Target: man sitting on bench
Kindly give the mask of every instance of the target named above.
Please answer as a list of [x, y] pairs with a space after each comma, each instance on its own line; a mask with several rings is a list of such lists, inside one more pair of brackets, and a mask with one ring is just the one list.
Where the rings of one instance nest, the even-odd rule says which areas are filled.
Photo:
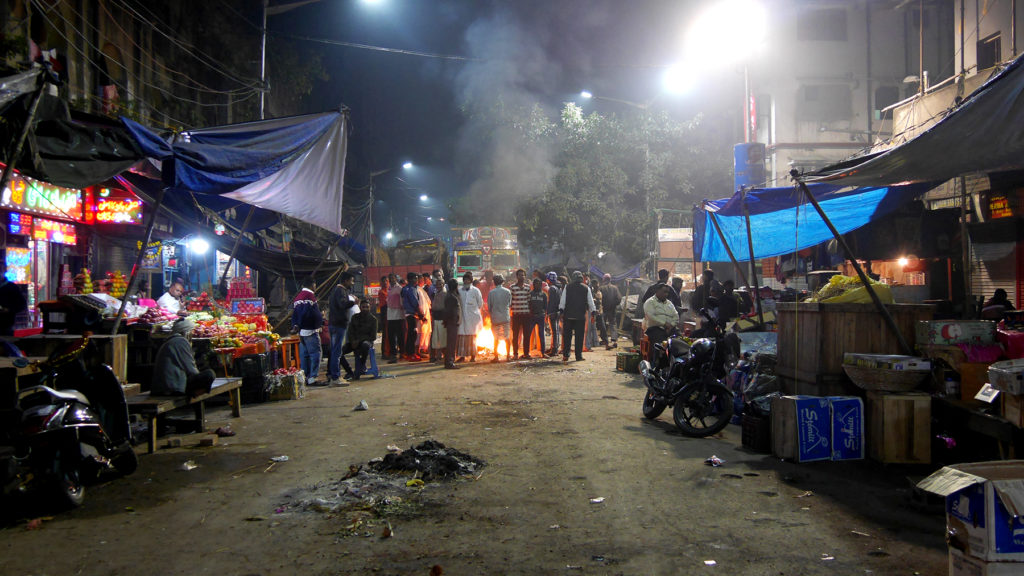
[[174, 322], [171, 329], [172, 335], [161, 347], [156, 356], [151, 387], [151, 396], [186, 395], [193, 397], [208, 393], [215, 378], [215, 373], [212, 369], [199, 370], [196, 365], [190, 341], [191, 334], [196, 324], [190, 319], [184, 318]]

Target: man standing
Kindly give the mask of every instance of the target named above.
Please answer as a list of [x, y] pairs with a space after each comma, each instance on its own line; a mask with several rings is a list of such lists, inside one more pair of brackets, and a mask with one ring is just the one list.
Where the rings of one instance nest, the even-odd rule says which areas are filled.
[[[339, 363], [343, 361], [343, 349], [346, 339], [346, 332], [348, 328], [351, 311], [355, 301], [350, 292], [355, 280], [354, 276], [351, 272], [345, 271], [340, 274], [339, 284], [333, 290], [329, 300], [329, 325], [330, 343], [328, 365], [328, 385], [337, 383], [341, 376]], [[347, 368], [346, 373], [351, 372]]]
[[516, 272], [516, 282], [509, 289], [512, 295], [511, 310], [511, 319], [513, 359], [518, 359], [520, 343], [522, 343], [524, 354], [529, 355], [530, 340], [529, 335], [526, 331], [526, 327], [529, 320], [529, 309], [528, 302], [530, 290], [530, 285], [526, 283], [526, 271], [519, 268]]
[[[347, 341], [342, 351], [341, 360], [344, 366], [346, 374], [345, 379], [359, 380], [362, 375], [366, 373], [366, 362], [375, 341], [377, 332], [377, 320], [370, 310], [370, 301], [364, 298], [359, 301], [359, 312], [352, 317], [348, 328]], [[345, 360], [343, 355], [353, 351], [355, 363], [354, 373]]]
[[547, 321], [550, 329], [551, 343], [551, 347], [547, 352], [548, 356], [554, 356], [558, 353], [559, 347], [559, 336], [560, 332], [559, 325], [559, 312], [558, 308], [561, 300], [561, 290], [557, 275], [554, 271], [549, 271], [546, 276], [548, 287]]
[[678, 323], [679, 317], [676, 306], [668, 299], [671, 287], [666, 284], [660, 284], [657, 289], [654, 297], [647, 300], [644, 304], [644, 324], [645, 332], [651, 344], [649, 348], [652, 357], [647, 359], [653, 362], [654, 343], [665, 340]]
[[390, 343], [387, 330], [388, 316], [387, 312], [388, 308], [387, 300], [390, 283], [390, 276], [385, 276], [380, 278], [380, 289], [377, 296], [379, 311], [379, 326], [381, 327], [382, 351], [382, 358], [388, 359], [393, 352], [390, 348]]
[[723, 328], [732, 320], [739, 316], [739, 303], [738, 298], [734, 291], [734, 280], [727, 280], [722, 283], [723, 292], [719, 298], [718, 309], [719, 321]]
[[395, 276], [389, 290], [387, 300], [387, 330], [390, 356], [387, 363], [396, 363], [400, 354], [408, 353], [404, 350], [405, 342], [405, 319], [402, 301], [402, 290], [407, 280]]
[[410, 271], [407, 275], [407, 282], [401, 291], [401, 299], [406, 326], [405, 348], [403, 350], [403, 360], [419, 362], [423, 358], [418, 354], [419, 338], [419, 325], [421, 321], [419, 288], [418, 283], [418, 274]]
[[583, 282], [583, 274], [576, 270], [572, 275], [572, 282], [562, 290], [559, 311], [563, 318], [563, 336], [562, 349], [563, 363], [568, 363], [569, 348], [574, 332], [575, 334], [575, 361], [584, 361], [582, 354], [588, 313], [596, 311], [596, 309], [590, 289]]
[[[535, 328], [538, 330], [539, 346], [542, 358], [548, 357], [545, 351], [544, 337], [545, 319], [548, 298], [543, 289], [543, 282], [538, 276], [532, 280], [532, 289], [529, 295], [528, 305], [530, 314], [527, 325], [525, 342], [529, 343]], [[528, 343], [523, 358], [530, 359], [529, 348]]]
[[710, 269], [705, 269], [702, 273], [702, 283], [695, 289], [691, 298], [691, 308], [695, 314], [707, 306], [707, 301], [711, 294], [712, 289], [716, 288], [721, 290], [721, 286], [714, 278], [714, 272]]
[[315, 293], [316, 286], [314, 278], [310, 277], [304, 281], [304, 285], [293, 300], [292, 329], [293, 333], [297, 332], [300, 337], [300, 366], [305, 374], [307, 386], [317, 385], [316, 380], [321, 359], [320, 339], [319, 334], [323, 325], [323, 316], [318, 306]]
[[455, 362], [456, 347], [458, 343], [460, 319], [462, 315], [462, 306], [460, 301], [457, 280], [453, 278], [446, 281], [445, 300], [444, 310], [441, 318], [446, 335], [446, 346], [444, 356], [444, 369], [457, 369]]
[[498, 345], [499, 341], [504, 341], [506, 346], [506, 361], [511, 360], [511, 348], [509, 340], [510, 326], [510, 309], [512, 298], [511, 292], [503, 286], [504, 280], [503, 276], [499, 274], [493, 277], [494, 286], [490, 291], [487, 298], [487, 307], [491, 324], [491, 329], [494, 340], [493, 349], [494, 356], [490, 362], [495, 363], [499, 361], [499, 350]]
[[602, 296], [602, 302], [604, 322], [604, 329], [601, 335], [602, 339], [606, 341], [606, 349], [617, 348], [618, 332], [615, 314], [622, 298], [618, 288], [611, 280], [611, 275], [606, 273], [602, 278], [602, 283], [599, 289]]
[[643, 306], [647, 300], [653, 297], [660, 285], [664, 285], [670, 288], [667, 296], [672, 303], [677, 307], [681, 307], [681, 302], [678, 293], [672, 290], [668, 284], [670, 275], [668, 269], [659, 269], [658, 274], [659, 280], [653, 285], [648, 288], [638, 303], [638, 317], [643, 317]]
[[485, 305], [480, 292], [474, 284], [472, 273], [467, 271], [463, 277], [463, 284], [459, 291], [458, 297], [460, 305], [460, 315], [457, 333], [457, 355], [460, 360], [469, 355], [470, 362], [474, 362], [477, 352], [476, 335], [483, 327], [481, 308]]
[[19, 287], [15, 284], [9, 281], [6, 275], [6, 266], [0, 261], [0, 335], [9, 336], [13, 336], [13, 328], [17, 315], [27, 309], [27, 302]]

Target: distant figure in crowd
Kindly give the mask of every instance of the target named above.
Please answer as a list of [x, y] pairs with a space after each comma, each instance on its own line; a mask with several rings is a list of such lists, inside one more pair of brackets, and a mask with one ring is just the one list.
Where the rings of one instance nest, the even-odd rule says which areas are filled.
[[196, 324], [191, 319], [183, 318], [174, 322], [171, 329], [172, 334], [159, 349], [154, 363], [153, 376], [151, 383], [151, 394], [155, 396], [168, 395], [182, 395], [197, 396], [209, 392], [216, 375], [211, 369], [199, 370], [196, 365], [190, 340]]
[[616, 318], [616, 311], [622, 299], [621, 294], [618, 288], [612, 281], [611, 275], [607, 273], [603, 275], [601, 285], [599, 289], [601, 296], [605, 329], [602, 332], [601, 336], [605, 343], [606, 349], [617, 348], [618, 334]]
[[981, 313], [981, 318], [989, 320], [1002, 320], [1006, 312], [1015, 310], [1014, 306], [1009, 302], [1008, 295], [1005, 289], [999, 288], [995, 290], [993, 297], [984, 303]]
[[526, 352], [523, 357], [527, 359], [531, 358], [529, 351], [529, 344], [535, 329], [537, 329], [541, 353], [542, 357], [546, 358], [549, 356], [545, 353], [544, 330], [548, 296], [543, 289], [543, 281], [538, 277], [532, 279], [532, 289], [529, 294], [528, 304], [529, 312], [529, 319], [526, 329], [526, 336], [524, 340], [524, 345]]
[[644, 304], [644, 329], [650, 343], [648, 360], [654, 363], [654, 344], [663, 341], [675, 328], [679, 320], [679, 314], [675, 305], [669, 300], [670, 286], [666, 284], [660, 284], [657, 289], [654, 297], [647, 300]]
[[[343, 351], [350, 319], [353, 313], [352, 309], [356, 304], [356, 298], [350, 293], [356, 279], [351, 272], [345, 271], [340, 274], [339, 282], [333, 290], [329, 299], [329, 311], [328, 330], [330, 337], [328, 364], [328, 386], [339, 382], [341, 375], [339, 364], [344, 362]], [[346, 363], [346, 375], [351, 372]]]
[[504, 341], [506, 348], [506, 361], [511, 361], [510, 326], [511, 319], [510, 312], [512, 293], [504, 285], [504, 277], [499, 274], [493, 277], [494, 286], [490, 291], [487, 298], [487, 308], [491, 324], [491, 329], [494, 341], [493, 346], [494, 355], [491, 362], [495, 363], [499, 361], [499, 350], [498, 345], [499, 341]]
[[443, 282], [437, 282], [437, 289], [431, 300], [430, 316], [432, 323], [432, 328], [430, 336], [430, 361], [437, 363], [443, 360], [444, 351], [447, 346], [447, 331], [443, 324], [443, 320], [447, 290], [447, 285]]
[[15, 284], [9, 281], [6, 275], [6, 266], [0, 261], [0, 335], [9, 336], [13, 336], [13, 328], [17, 314], [21, 313], [27, 309], [27, 302], [19, 287]]
[[467, 355], [471, 362], [475, 362], [477, 348], [476, 335], [483, 327], [481, 310], [484, 304], [480, 291], [474, 286], [472, 273], [466, 272], [463, 277], [463, 286], [459, 288], [460, 314], [458, 332], [457, 353], [459, 361], [463, 361]]
[[[347, 341], [342, 351], [341, 360], [346, 373], [345, 380], [358, 380], [367, 371], [366, 362], [374, 343], [377, 333], [377, 320], [371, 310], [370, 301], [364, 298], [359, 301], [359, 312], [352, 316], [347, 333]], [[354, 356], [355, 367], [354, 372], [345, 360], [344, 355], [351, 351]]]
[[300, 366], [305, 375], [308, 387], [320, 384], [316, 381], [321, 360], [320, 334], [324, 321], [323, 315], [318, 305], [315, 293], [316, 285], [314, 278], [310, 277], [303, 282], [303, 286], [293, 300], [292, 331], [300, 336]]
[[691, 308], [695, 313], [708, 306], [707, 300], [711, 297], [711, 292], [716, 289], [721, 291], [721, 284], [715, 280], [715, 273], [710, 269], [705, 269], [702, 273], [702, 282], [694, 291], [691, 297]]
[[[585, 333], [585, 341], [584, 352], [590, 352], [598, 345], [598, 333], [603, 325], [603, 319], [601, 316], [601, 310], [602, 304], [600, 298], [600, 293], [596, 288], [591, 286], [591, 280], [590, 275], [584, 274], [584, 284], [590, 289], [595, 305], [595, 309], [589, 316]], [[595, 287], [598, 283], [594, 282]]]
[[382, 359], [388, 359], [391, 355], [390, 342], [388, 336], [387, 324], [388, 322], [387, 314], [388, 306], [387, 301], [390, 284], [390, 279], [387, 275], [380, 278], [380, 288], [377, 295], [377, 299], [379, 310], [379, 326], [381, 327], [382, 349]]
[[493, 270], [488, 269], [483, 271], [482, 278], [475, 281], [473, 285], [480, 291], [484, 304], [482, 311], [483, 314], [489, 314], [487, 307], [489, 291], [495, 287]]
[[559, 335], [561, 332], [559, 325], [559, 306], [561, 299], [561, 289], [557, 275], [554, 271], [549, 271], [546, 276], [548, 289], [548, 303], [546, 311], [550, 333], [551, 345], [547, 353], [549, 357], [554, 356], [558, 353], [559, 347]]
[[181, 312], [182, 307], [182, 303], [181, 299], [185, 292], [184, 279], [175, 277], [167, 291], [157, 301], [160, 307], [175, 313]]
[[453, 278], [446, 281], [445, 306], [442, 315], [442, 322], [444, 326], [446, 345], [444, 356], [444, 368], [449, 369], [456, 369], [455, 358], [459, 335], [459, 327], [462, 314], [462, 307], [459, 296], [458, 282]]
[[678, 294], [673, 291], [669, 285], [669, 271], [666, 269], [659, 269], [658, 274], [659, 280], [653, 285], [648, 288], [638, 302], [638, 309], [642, 312], [643, 306], [647, 300], [653, 297], [659, 286], [663, 284], [669, 287], [670, 289], [667, 297], [671, 300], [676, 307], [681, 307], [681, 302]]
[[736, 319], [739, 315], [739, 303], [737, 295], [734, 292], [734, 280], [725, 280], [722, 284], [723, 291], [721, 295], [718, 299], [718, 313], [719, 323], [724, 327], [730, 321]]
[[576, 270], [572, 275], [572, 283], [568, 284], [562, 292], [559, 311], [563, 319], [563, 334], [562, 351], [563, 363], [568, 363], [569, 349], [573, 334], [575, 334], [575, 361], [583, 361], [583, 341], [587, 318], [587, 314], [596, 310], [591, 291], [583, 282], [583, 274]]
[[516, 282], [508, 287], [512, 295], [511, 312], [512, 346], [513, 350], [513, 359], [517, 360], [519, 356], [520, 344], [522, 344], [524, 354], [529, 356], [530, 340], [526, 327], [530, 317], [528, 303], [530, 286], [526, 281], [526, 272], [522, 268], [515, 271]]
[[396, 363], [400, 354], [405, 354], [405, 317], [403, 309], [401, 291], [406, 283], [405, 279], [395, 277], [389, 289], [387, 300], [387, 329], [390, 355], [387, 361], [389, 363]]
[[429, 277], [425, 274], [419, 278], [417, 289], [417, 293], [419, 305], [419, 329], [417, 345], [417, 354], [421, 356], [429, 356], [430, 344], [430, 334], [432, 325], [430, 319], [430, 309], [431, 305], [430, 296], [427, 291], [427, 286], [429, 282]]
[[407, 282], [401, 291], [401, 299], [406, 327], [405, 346], [403, 350], [403, 360], [417, 362], [423, 360], [419, 353], [419, 326], [422, 318], [418, 285], [419, 275], [414, 272], [409, 272], [406, 277]]

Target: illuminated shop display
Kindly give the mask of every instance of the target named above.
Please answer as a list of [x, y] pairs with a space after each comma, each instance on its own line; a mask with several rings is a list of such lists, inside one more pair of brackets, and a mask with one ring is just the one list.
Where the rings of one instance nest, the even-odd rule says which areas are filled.
[[14, 213], [9, 213], [9, 217], [7, 229], [10, 234], [23, 235], [30, 235], [32, 228], [32, 216], [24, 214]]
[[143, 221], [142, 201], [136, 196], [130, 192], [119, 188], [99, 188], [94, 191], [89, 189], [86, 194], [86, 223], [119, 224], [136, 224], [141, 225]]
[[65, 223], [39, 218], [34, 218], [32, 239], [71, 245], [75, 245], [77, 241], [75, 225], [70, 223]]
[[80, 220], [84, 218], [82, 195], [81, 190], [65, 188], [42, 182], [16, 174], [11, 176], [9, 184], [4, 188], [0, 197], [0, 206], [34, 214], [46, 215], [69, 219]]
[[30, 282], [31, 278], [31, 248], [6, 247], [5, 251], [6, 255], [6, 277], [8, 281], [21, 284]]

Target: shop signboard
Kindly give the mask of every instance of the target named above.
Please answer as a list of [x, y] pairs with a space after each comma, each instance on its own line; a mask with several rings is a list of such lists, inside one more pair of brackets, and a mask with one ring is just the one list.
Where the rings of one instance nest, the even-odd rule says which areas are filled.
[[32, 237], [35, 240], [51, 242], [70, 245], [75, 245], [77, 241], [75, 225], [71, 223], [64, 223], [37, 217], [34, 219], [32, 229], [33, 230]]
[[9, 184], [4, 188], [0, 197], [0, 207], [38, 215], [42, 215], [71, 220], [83, 220], [83, 203], [81, 190], [60, 187], [15, 174], [11, 176]]
[[[159, 241], [149, 242], [145, 251], [141, 265], [141, 268], [145, 270], [160, 270], [162, 267], [161, 255], [162, 257], [162, 243]], [[142, 247], [142, 243], [140, 240], [137, 244], [136, 249], [140, 249]]]
[[9, 246], [5, 249], [6, 279], [11, 282], [20, 284], [24, 284], [31, 281], [31, 250], [27, 248], [13, 247]]
[[7, 230], [9, 234], [18, 235], [31, 235], [32, 227], [32, 216], [25, 214], [11, 212], [8, 216]]
[[87, 223], [112, 224], [130, 224], [139, 225], [143, 224], [143, 202], [135, 195], [129, 191], [118, 188], [100, 188], [86, 192], [85, 219]]

